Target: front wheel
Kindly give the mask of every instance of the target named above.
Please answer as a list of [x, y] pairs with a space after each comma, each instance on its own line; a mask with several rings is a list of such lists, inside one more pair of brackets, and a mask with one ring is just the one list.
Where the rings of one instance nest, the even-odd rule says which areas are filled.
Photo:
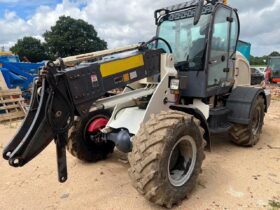
[[131, 167], [129, 170], [130, 177], [135, 188], [150, 201], [159, 205], [169, 207], [183, 200], [192, 190], [195, 187], [198, 176], [201, 170], [202, 163], [205, 157], [204, 153], [204, 149], [206, 142], [203, 138], [204, 130], [200, 126], [200, 122], [192, 116], [181, 112], [173, 111], [163, 112], [157, 115], [152, 116], [150, 120], [145, 124], [141, 126], [140, 130], [133, 140], [133, 150], [128, 156]]

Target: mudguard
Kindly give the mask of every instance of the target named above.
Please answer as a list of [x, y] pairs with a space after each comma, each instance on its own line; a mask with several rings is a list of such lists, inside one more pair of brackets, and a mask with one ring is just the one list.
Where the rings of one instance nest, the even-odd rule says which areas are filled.
[[271, 99], [270, 92], [261, 88], [246, 86], [241, 86], [235, 88], [230, 95], [226, 103], [226, 107], [230, 110], [230, 115], [229, 113], [228, 118], [229, 122], [241, 124], [249, 124], [250, 120], [251, 112], [251, 110], [258, 96], [262, 96], [264, 98], [265, 104], [265, 112], [267, 112], [270, 102]]

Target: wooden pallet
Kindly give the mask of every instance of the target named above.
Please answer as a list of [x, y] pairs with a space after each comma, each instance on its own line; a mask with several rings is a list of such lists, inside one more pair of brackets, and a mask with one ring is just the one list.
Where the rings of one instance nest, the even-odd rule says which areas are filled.
[[7, 90], [8, 88], [5, 80], [1, 71], [0, 72], [0, 90]]
[[25, 117], [27, 111], [26, 108], [24, 101], [24, 98], [22, 98], [22, 93], [20, 89], [7, 89], [3, 90], [0, 90], [0, 122], [9, 121], [19, 119], [21, 119]]

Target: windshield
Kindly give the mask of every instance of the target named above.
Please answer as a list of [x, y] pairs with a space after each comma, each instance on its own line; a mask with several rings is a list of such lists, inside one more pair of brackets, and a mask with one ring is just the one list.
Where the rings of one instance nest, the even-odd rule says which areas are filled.
[[[210, 14], [205, 14], [207, 15], [202, 15], [198, 24], [193, 26], [194, 18], [181, 19], [172, 21], [168, 20], [168, 19], [162, 22], [159, 28], [159, 36], [169, 42], [173, 51], [174, 58], [175, 60], [175, 64], [181, 62], [188, 61], [189, 70], [203, 70], [203, 60], [205, 49], [205, 42], [206, 36], [208, 32], [209, 20]], [[162, 41], [158, 41], [158, 48], [163, 48], [166, 52], [170, 52], [169, 51], [166, 45]]]
[[279, 72], [280, 70], [280, 58], [271, 58], [270, 62], [270, 66], [273, 72]]

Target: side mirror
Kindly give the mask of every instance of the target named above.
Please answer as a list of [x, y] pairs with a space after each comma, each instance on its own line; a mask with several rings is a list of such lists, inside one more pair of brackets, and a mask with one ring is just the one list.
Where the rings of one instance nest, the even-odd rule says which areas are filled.
[[194, 25], [197, 25], [200, 19], [202, 12], [204, 4], [204, 0], [199, 0], [199, 2], [198, 2], [195, 10], [194, 21]]

